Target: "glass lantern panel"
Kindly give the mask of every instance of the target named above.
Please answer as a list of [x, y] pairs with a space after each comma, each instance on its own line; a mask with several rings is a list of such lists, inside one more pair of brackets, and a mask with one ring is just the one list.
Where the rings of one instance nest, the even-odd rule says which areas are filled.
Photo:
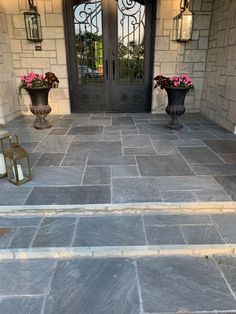
[[24, 158], [20, 160], [15, 161], [11, 159], [7, 158], [6, 159], [7, 168], [8, 174], [8, 180], [14, 184], [16, 185], [20, 185], [30, 180], [30, 171], [28, 162], [28, 158]]
[[187, 41], [191, 39], [192, 29], [192, 15], [182, 15], [182, 23], [180, 40]]

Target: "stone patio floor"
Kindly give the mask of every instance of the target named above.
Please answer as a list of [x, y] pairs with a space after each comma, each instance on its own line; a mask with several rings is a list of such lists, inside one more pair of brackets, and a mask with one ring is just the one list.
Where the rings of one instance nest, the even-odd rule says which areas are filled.
[[156, 115], [149, 113], [139, 114], [74, 114], [62, 116], [49, 116], [53, 124], [53, 128], [45, 130], [35, 130], [32, 126], [33, 116], [21, 116], [10, 122], [6, 126], [9, 131], [14, 132], [19, 136], [22, 145], [30, 154], [33, 180], [20, 187], [15, 187], [5, 179], [1, 179], [0, 194], [0, 205], [53, 205], [114, 204], [155, 202], [165, 203], [176, 202], [236, 201], [236, 136], [223, 129], [216, 124], [207, 120], [199, 114], [186, 114], [180, 119], [185, 127], [178, 133], [164, 127], [169, 120], [167, 115]]

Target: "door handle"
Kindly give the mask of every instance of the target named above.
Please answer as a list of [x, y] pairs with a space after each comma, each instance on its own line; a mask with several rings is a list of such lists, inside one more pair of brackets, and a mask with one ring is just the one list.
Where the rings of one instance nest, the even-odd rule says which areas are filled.
[[109, 69], [108, 66], [108, 60], [106, 60], [105, 63], [105, 72], [106, 80], [108, 80]]
[[115, 80], [115, 69], [116, 71], [115, 66], [115, 60], [112, 61], [113, 77], [113, 80]]

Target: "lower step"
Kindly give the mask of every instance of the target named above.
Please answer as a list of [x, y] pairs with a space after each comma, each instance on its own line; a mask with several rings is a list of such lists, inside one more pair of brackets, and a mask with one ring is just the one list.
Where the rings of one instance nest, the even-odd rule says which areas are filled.
[[4, 249], [0, 250], [0, 260], [17, 259], [36, 259], [47, 258], [60, 259], [82, 257], [126, 257], [149, 256], [172, 255], [206, 256], [217, 255], [231, 255], [236, 253], [236, 244], [216, 244], [212, 245], [164, 245], [142, 246], [115, 246], [93, 247], [65, 247], [57, 248], [59, 247], [41, 248], [17, 249]]

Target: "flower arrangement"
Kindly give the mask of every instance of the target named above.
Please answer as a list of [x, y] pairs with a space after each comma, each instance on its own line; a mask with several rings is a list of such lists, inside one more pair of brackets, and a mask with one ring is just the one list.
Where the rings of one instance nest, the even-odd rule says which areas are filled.
[[20, 78], [21, 79], [21, 83], [19, 89], [20, 93], [23, 87], [24, 88], [28, 88], [47, 87], [51, 87], [55, 88], [58, 87], [59, 81], [55, 74], [51, 72], [48, 72], [44, 74], [40, 74], [32, 72], [30, 73], [28, 73]]
[[156, 83], [154, 87], [155, 89], [158, 85], [162, 89], [170, 87], [175, 88], [183, 88], [194, 89], [194, 87], [192, 79], [187, 75], [183, 74], [184, 75], [169, 77], [171, 78], [159, 75], [154, 78], [154, 79], [156, 82]]

